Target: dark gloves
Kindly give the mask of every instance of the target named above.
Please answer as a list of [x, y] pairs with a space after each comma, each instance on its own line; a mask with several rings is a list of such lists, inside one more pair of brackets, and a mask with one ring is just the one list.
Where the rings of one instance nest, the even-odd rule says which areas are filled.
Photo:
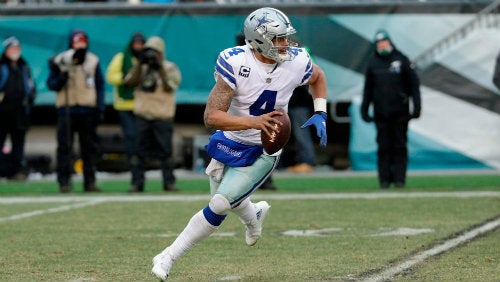
[[22, 103], [24, 107], [29, 107], [33, 106], [35, 100], [36, 94], [36, 93], [37, 92], [33, 91], [23, 99], [23, 103]]
[[420, 110], [414, 110], [411, 116], [412, 119], [416, 119], [420, 117]]
[[59, 77], [57, 84], [57, 86], [59, 90], [63, 89], [63, 88], [66, 84], [69, 78], [69, 75], [67, 71], [63, 72], [60, 72]]
[[374, 120], [374, 118], [368, 115], [370, 114], [366, 113], [363, 112], [362, 115], [362, 119], [366, 122], [373, 122]]
[[83, 64], [87, 50], [85, 49], [76, 49], [72, 57], [72, 60], [73, 64], [78, 65], [79, 65]]
[[61, 72], [59, 76], [59, 80], [62, 85], [63, 85], [68, 81], [69, 77], [69, 75], [67, 71], [63, 72]]

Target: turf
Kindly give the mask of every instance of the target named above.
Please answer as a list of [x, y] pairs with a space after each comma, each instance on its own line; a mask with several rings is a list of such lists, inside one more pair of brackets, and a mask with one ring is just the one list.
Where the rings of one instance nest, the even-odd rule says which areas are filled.
[[[275, 192], [257, 191], [254, 196], [255, 200], [267, 199], [272, 206], [271, 212], [266, 220], [262, 239], [253, 247], [247, 247], [244, 242], [244, 227], [233, 214], [229, 215], [220, 229], [178, 260], [172, 269], [169, 281], [339, 281], [363, 280], [378, 270], [394, 264], [489, 219], [500, 216], [500, 196], [464, 197], [405, 197], [413, 192], [499, 191], [500, 176], [496, 175], [464, 175], [460, 176], [409, 176], [407, 187], [392, 194], [379, 189], [375, 177], [274, 178], [279, 190]], [[184, 201], [166, 201], [162, 195], [173, 195], [162, 191], [158, 180], [149, 180], [146, 196], [154, 196], [145, 201], [140, 196], [125, 194], [129, 182], [122, 180], [108, 180], [100, 182], [105, 193], [87, 195], [79, 191], [69, 194], [70, 198], [60, 197], [46, 198], [47, 195], [59, 195], [56, 184], [46, 181], [0, 184], [0, 234], [0, 281], [155, 281], [150, 274], [151, 258], [174, 240], [193, 214], [207, 204], [206, 200]], [[394, 281], [499, 281], [499, 274], [498, 229], [469, 243], [433, 258], [395, 277]], [[199, 195], [207, 196], [208, 185], [206, 179], [179, 179], [178, 184], [182, 190], [174, 195], [189, 197]], [[321, 199], [322, 195], [331, 195], [337, 192], [369, 192], [375, 198]], [[310, 192], [320, 196], [314, 199], [300, 200], [279, 198], [288, 195], [300, 196]], [[420, 234], [386, 235], [402, 228], [425, 231]], [[17, 199], [25, 199], [30, 195], [33, 202], [9, 203], [8, 199], [13, 196]], [[37, 211], [47, 211], [39, 215], [18, 219], [14, 216]], [[100, 195], [121, 197], [117, 200], [93, 201]], [[54, 211], [54, 208], [70, 206], [80, 203], [88, 205], [71, 209]], [[60, 202], [38, 202], [37, 199], [60, 199]]]

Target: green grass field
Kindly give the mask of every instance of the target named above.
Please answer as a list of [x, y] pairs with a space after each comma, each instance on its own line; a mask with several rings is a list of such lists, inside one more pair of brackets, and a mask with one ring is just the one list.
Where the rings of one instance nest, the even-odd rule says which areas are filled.
[[[406, 189], [400, 190], [379, 190], [375, 177], [274, 178], [279, 190], [275, 192], [257, 191], [253, 196], [254, 201], [267, 200], [273, 207], [264, 225], [263, 238], [253, 247], [245, 246], [244, 227], [231, 213], [220, 229], [178, 260], [172, 269], [169, 281], [364, 281], [377, 281], [377, 274], [408, 261], [413, 257], [485, 224], [500, 219], [500, 175], [411, 176]], [[152, 257], [172, 242], [193, 214], [206, 205], [208, 198], [208, 184], [206, 179], [179, 179], [178, 186], [183, 190], [178, 193], [162, 193], [158, 179], [149, 181], [144, 195], [129, 195], [123, 192], [128, 188], [127, 180], [110, 180], [99, 182], [105, 193], [87, 195], [81, 192], [81, 186], [76, 182], [74, 193], [62, 195], [57, 192], [57, 187], [53, 182], [0, 183], [0, 281], [156, 281], [150, 274]], [[394, 275], [391, 281], [500, 281], [500, 229], [496, 227], [491, 230], [446, 250]]]

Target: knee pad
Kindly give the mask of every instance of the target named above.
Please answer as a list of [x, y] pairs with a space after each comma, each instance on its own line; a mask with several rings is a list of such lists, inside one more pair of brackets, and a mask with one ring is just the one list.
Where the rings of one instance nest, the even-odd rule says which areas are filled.
[[209, 203], [209, 206], [212, 211], [217, 214], [221, 215], [225, 215], [231, 208], [229, 201], [223, 196], [219, 194], [215, 194], [211, 199]]

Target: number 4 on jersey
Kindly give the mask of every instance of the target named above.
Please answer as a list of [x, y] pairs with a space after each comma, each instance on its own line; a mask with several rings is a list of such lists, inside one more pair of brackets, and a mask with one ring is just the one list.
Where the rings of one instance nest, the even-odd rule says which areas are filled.
[[251, 115], [255, 116], [259, 116], [266, 113], [272, 112], [274, 109], [276, 101], [277, 91], [268, 90], [264, 90], [262, 93], [253, 104], [249, 107], [249, 111]]

